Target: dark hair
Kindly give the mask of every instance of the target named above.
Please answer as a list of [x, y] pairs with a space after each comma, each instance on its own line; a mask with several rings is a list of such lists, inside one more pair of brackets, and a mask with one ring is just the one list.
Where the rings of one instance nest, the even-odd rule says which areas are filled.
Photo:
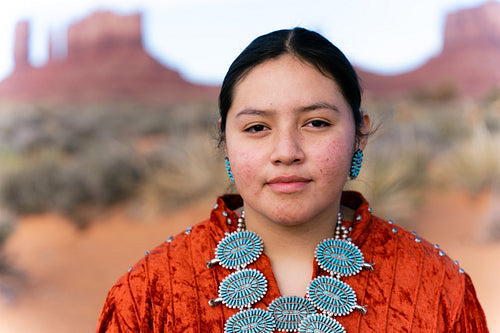
[[361, 100], [361, 89], [356, 72], [344, 54], [333, 44], [320, 34], [300, 27], [294, 29], [280, 30], [261, 36], [252, 41], [234, 61], [231, 65], [223, 81], [219, 97], [220, 127], [220, 142], [224, 142], [227, 114], [232, 104], [235, 86], [249, 72], [258, 65], [264, 62], [278, 57], [284, 54], [290, 54], [313, 65], [323, 74], [335, 80], [339, 86], [344, 97], [351, 107], [355, 122], [357, 135], [363, 135], [358, 131], [363, 122], [360, 108]]

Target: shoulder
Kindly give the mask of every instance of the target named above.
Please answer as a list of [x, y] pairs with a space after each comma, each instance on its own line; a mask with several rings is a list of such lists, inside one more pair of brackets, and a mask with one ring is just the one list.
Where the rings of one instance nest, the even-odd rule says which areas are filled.
[[214, 250], [218, 242], [224, 237], [224, 233], [233, 231], [236, 227], [237, 215], [231, 210], [241, 204], [241, 197], [233, 195], [226, 195], [218, 198], [214, 205], [209, 218], [197, 224], [188, 227], [183, 231], [173, 236], [167, 237], [163, 243], [150, 250], [146, 251], [144, 256], [121, 277], [110, 292], [118, 292], [142, 294], [148, 293], [146, 289], [157, 288], [172, 290], [177, 283], [194, 283], [196, 277], [211, 271], [206, 268], [206, 262], [214, 258]]
[[434, 279], [441, 278], [442, 288], [461, 289], [463, 292], [465, 285], [465, 271], [459, 266], [459, 262], [451, 258], [446, 254], [445, 249], [441, 248], [438, 244], [429, 242], [414, 231], [409, 231], [390, 220], [385, 220], [374, 215], [371, 218], [372, 222], [370, 228], [372, 232], [372, 237], [380, 239], [384, 244], [386, 251], [390, 251], [394, 254], [395, 267], [401, 267], [412, 268], [414, 273], [420, 270], [422, 275]]
[[99, 321], [99, 332], [109, 330], [113, 327], [131, 327], [135, 330], [139, 331], [141, 327], [149, 327], [149, 320], [160, 326], [165, 324], [168, 328], [174, 324], [172, 315], [160, 318], [162, 312], [172, 314], [176, 311], [184, 311], [184, 308], [174, 309], [174, 302], [185, 304], [195, 304], [199, 301], [197, 293], [200, 287], [196, 285], [197, 275], [206, 275], [210, 270], [206, 269], [206, 261], [210, 260], [211, 229], [210, 221], [206, 220], [187, 229], [174, 236], [167, 238], [165, 242], [150, 250], [145, 252], [144, 256], [133, 266], [128, 268], [127, 272], [121, 276], [108, 293]]
[[209, 219], [189, 227], [175, 235], [170, 236], [162, 243], [152, 249], [145, 252], [144, 257], [139, 260], [134, 266], [130, 267], [127, 273], [130, 276], [147, 274], [149, 278], [157, 276], [170, 277], [172, 273], [172, 269], [186, 269], [191, 266], [205, 265], [211, 254], [209, 250], [213, 242], [215, 242], [213, 235], [214, 231]]
[[421, 237], [414, 231], [411, 232], [395, 223], [391, 220], [386, 220], [372, 214], [372, 209], [366, 199], [360, 194], [356, 192], [345, 192], [342, 200], [355, 210], [352, 235], [355, 244], [359, 246], [363, 246], [367, 252], [380, 256], [379, 260], [392, 261], [394, 265], [403, 265], [415, 267], [421, 267], [425, 270], [441, 270], [446, 272], [450, 277], [455, 279], [464, 283], [464, 271], [460, 268], [458, 261], [452, 260], [438, 244], [433, 244]]
[[458, 262], [449, 257], [444, 250], [438, 244], [434, 244], [396, 224], [372, 215], [370, 227], [371, 236], [366, 240], [364, 248], [373, 248], [367, 251], [375, 265], [376, 276], [384, 283], [388, 291], [391, 307], [395, 309], [412, 309], [414, 324], [420, 327], [427, 327], [431, 321], [441, 331], [448, 331], [459, 319], [469, 287], [469, 278]]

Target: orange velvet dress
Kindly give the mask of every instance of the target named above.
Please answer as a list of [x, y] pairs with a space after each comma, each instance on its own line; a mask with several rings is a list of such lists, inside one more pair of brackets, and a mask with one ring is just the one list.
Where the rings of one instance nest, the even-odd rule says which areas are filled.
[[[488, 332], [485, 318], [469, 276], [454, 262], [439, 249], [409, 232], [371, 214], [368, 202], [357, 192], [344, 192], [342, 200], [343, 205], [356, 209], [357, 221], [352, 222], [353, 230], [349, 233], [354, 242], [362, 251], [366, 262], [375, 263], [373, 272], [365, 270], [354, 276], [343, 278], [356, 292], [358, 304], [368, 306], [366, 315], [356, 311], [346, 316], [336, 318], [345, 328], [347, 333], [358, 332]], [[208, 301], [217, 297], [219, 282], [232, 272], [218, 265], [209, 269], [205, 263], [214, 257], [214, 249], [227, 231], [231, 232], [236, 230], [237, 215], [232, 211], [242, 205], [241, 197], [232, 195], [219, 197], [209, 219], [170, 239], [153, 250], [142, 259], [112, 287], [107, 297], [98, 323], [97, 332], [223, 332], [226, 320], [238, 311], [222, 305], [209, 306]], [[280, 293], [268, 258], [264, 253], [257, 261], [249, 266], [262, 272], [268, 278], [268, 291], [264, 298], [253, 307], [265, 309]], [[313, 276], [328, 275], [314, 263]]]

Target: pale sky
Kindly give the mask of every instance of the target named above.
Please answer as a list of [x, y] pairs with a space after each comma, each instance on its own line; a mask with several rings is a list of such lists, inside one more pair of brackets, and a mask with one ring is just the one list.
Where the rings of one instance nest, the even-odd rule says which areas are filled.
[[145, 46], [150, 53], [166, 65], [179, 71], [189, 80], [201, 83], [219, 84], [231, 62], [251, 40], [260, 35], [278, 29], [301, 26], [318, 31], [340, 48], [355, 65], [378, 73], [393, 74], [408, 71], [420, 65], [440, 50], [446, 13], [463, 8], [478, 6], [487, 0], [274, 0], [80, 0], [76, 1], [58, 0], [38, 0], [26, 1], [6, 0], [0, 7], [0, 80], [10, 73], [13, 67], [13, 39], [16, 21], [28, 18], [32, 23], [31, 60], [33, 64], [39, 66], [45, 63], [48, 53], [48, 31], [64, 37], [67, 26], [97, 10], [108, 10], [124, 14], [143, 12], [143, 30]]

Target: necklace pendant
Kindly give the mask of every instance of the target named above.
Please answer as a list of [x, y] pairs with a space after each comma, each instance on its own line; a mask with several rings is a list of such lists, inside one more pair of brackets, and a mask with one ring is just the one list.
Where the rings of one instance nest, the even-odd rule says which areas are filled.
[[350, 314], [353, 310], [357, 308], [356, 300], [356, 295], [353, 289], [347, 284], [337, 279], [330, 276], [321, 276], [312, 280], [308, 288], [307, 295], [311, 302], [319, 309], [329, 315], [338, 316], [342, 316]]
[[313, 314], [304, 319], [300, 324], [298, 330], [299, 333], [346, 333], [344, 327], [336, 320], [332, 318], [319, 314]]
[[356, 245], [344, 240], [329, 238], [331, 239], [326, 239], [319, 243], [316, 248], [315, 253], [319, 266], [326, 271], [333, 275], [336, 275], [342, 277], [355, 275], [360, 272], [364, 268], [373, 269], [370, 265], [364, 262], [363, 254]]
[[234, 315], [229, 318], [225, 325], [224, 332], [227, 333], [273, 333], [275, 325], [273, 317], [266, 311], [259, 309], [252, 309], [248, 310], [242, 311]]
[[275, 299], [268, 307], [268, 312], [274, 317], [277, 331], [286, 332], [296, 332], [301, 321], [309, 315], [316, 313], [316, 310], [313, 304], [308, 300], [304, 298], [295, 296], [289, 296], [287, 297], [280, 297]]
[[222, 301], [227, 307], [241, 309], [247, 308], [261, 300], [267, 292], [267, 281], [264, 275], [259, 271], [252, 269], [245, 269], [243, 270], [234, 272], [222, 280], [219, 287], [219, 296]]
[[215, 260], [219, 262], [219, 264], [228, 269], [241, 269], [254, 262], [259, 258], [263, 251], [263, 243], [260, 237], [256, 233], [244, 230], [231, 233], [220, 241], [215, 250]]

